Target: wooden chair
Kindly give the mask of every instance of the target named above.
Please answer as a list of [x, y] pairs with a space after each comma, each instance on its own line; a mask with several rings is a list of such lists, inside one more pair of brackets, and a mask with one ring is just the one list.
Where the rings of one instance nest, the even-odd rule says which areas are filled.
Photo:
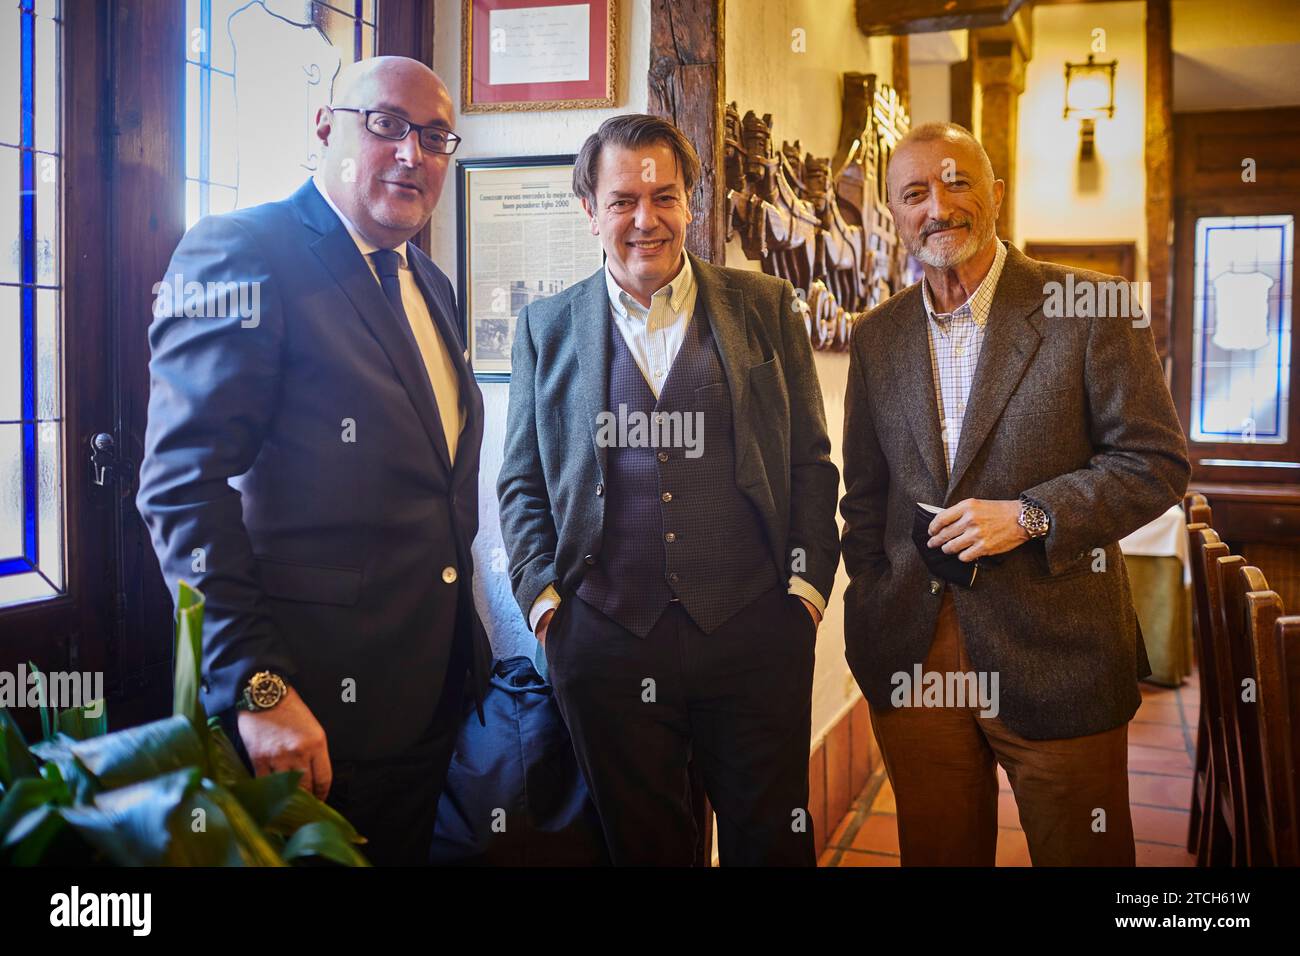
[[[1186, 845], [1189, 853], [1199, 854], [1200, 837], [1206, 792], [1210, 789], [1211, 760], [1210, 737], [1207, 724], [1210, 710], [1205, 704], [1203, 691], [1198, 723], [1195, 768], [1190, 806], [1188, 833]], [[1211, 513], [1207, 499], [1199, 493], [1189, 493], [1184, 496], [1183, 505], [1186, 520], [1189, 543], [1189, 555], [1194, 553], [1192, 537], [1196, 530], [1211, 526]], [[1197, 605], [1194, 600], [1192, 612], [1193, 641], [1203, 684], [1205, 665], [1201, 649], [1196, 610]]]
[[1292, 726], [1288, 716], [1289, 695], [1295, 692], [1287, 686], [1275, 626], [1284, 613], [1280, 596], [1269, 588], [1263, 573], [1254, 566], [1231, 565], [1222, 558], [1219, 563], [1225, 599], [1224, 616], [1239, 681], [1252, 678], [1255, 683], [1255, 703], [1239, 700], [1237, 729], [1247, 821], [1247, 859], [1251, 866], [1296, 865], [1296, 817], [1291, 784]]
[[1300, 865], [1300, 616], [1278, 617], [1274, 625], [1274, 642], [1280, 662], [1281, 680], [1285, 702], [1284, 717], [1290, 732], [1289, 748], [1285, 754], [1287, 764], [1286, 789], [1292, 812], [1292, 844], [1282, 852], [1292, 854], [1283, 862], [1287, 865]]
[[1230, 701], [1225, 700], [1225, 724], [1230, 728], [1229, 751], [1236, 756], [1234, 797], [1240, 801], [1244, 858], [1240, 863], [1247, 866], [1272, 866], [1273, 821], [1269, 817], [1269, 799], [1265, 780], [1260, 708], [1265, 696], [1252, 645], [1246, 598], [1251, 580], [1262, 583], [1258, 569], [1248, 567], [1244, 557], [1230, 554], [1215, 560], [1223, 604], [1223, 626], [1231, 684], [1234, 691]]
[[1222, 600], [1217, 564], [1218, 559], [1229, 555], [1228, 548], [1211, 528], [1200, 527], [1192, 532], [1192, 566], [1198, 641], [1197, 650], [1201, 664], [1201, 710], [1206, 719], [1209, 759], [1197, 848], [1198, 866], [1245, 865], [1244, 806], [1238, 793], [1240, 776], [1237, 770], [1235, 715], [1230, 659], [1223, 623]]

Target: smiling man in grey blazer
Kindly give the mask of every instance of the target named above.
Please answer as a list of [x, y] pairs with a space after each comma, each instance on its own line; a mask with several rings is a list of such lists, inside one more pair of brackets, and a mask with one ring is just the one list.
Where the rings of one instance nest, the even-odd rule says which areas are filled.
[[791, 284], [766, 275], [712, 266], [682, 249], [700, 162], [688, 140], [667, 120], [636, 114], [611, 118], [587, 140], [575, 162], [574, 187], [606, 252], [606, 267], [558, 296], [525, 307], [517, 319], [504, 464], [499, 477], [500, 515], [516, 599], [544, 647], [556, 693], [616, 864], [691, 864], [697, 844], [686, 765], [694, 757], [717, 815], [722, 863], [813, 865], [807, 770], [815, 632], [832, 587], [839, 554], [834, 509], [838, 487], [810, 345]]
[[[902, 864], [994, 865], [998, 823], [997, 764], [1006, 768], [1034, 864], [1133, 865], [1135, 853], [1127, 787], [1127, 724], [1141, 702], [1136, 680], [1150, 673], [1118, 541], [1181, 500], [1190, 472], [1186, 446], [1146, 321], [1139, 308], [1061, 310], [1061, 289], [1109, 291], [1114, 279], [1031, 259], [996, 238], [994, 227], [1004, 190], [979, 142], [955, 124], [927, 124], [908, 133], [891, 156], [887, 179], [889, 205], [910, 253], [922, 262], [925, 278], [863, 317], [853, 331], [844, 434], [843, 554], [851, 581], [846, 593], [846, 656], [872, 710], [873, 725], [896, 797]], [[948, 583], [974, 561], [979, 567], [968, 586]], [[953, 695], [921, 693], [920, 682], [954, 690]], [[941, 509], [917, 519], [918, 501]], [[935, 559], [956, 557], [957, 572]]]

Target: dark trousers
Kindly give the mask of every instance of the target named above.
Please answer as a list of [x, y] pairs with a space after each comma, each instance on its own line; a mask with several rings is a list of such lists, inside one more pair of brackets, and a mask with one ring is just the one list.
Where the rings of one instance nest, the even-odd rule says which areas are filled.
[[[1127, 723], [1089, 736], [1050, 740], [1033, 740], [1022, 737], [996, 717], [979, 716], [980, 706], [871, 708], [872, 724], [895, 796], [902, 866], [994, 866], [998, 828], [998, 788], [996, 768], [999, 763], [1007, 771], [1034, 866], [1134, 866], [1135, 848], [1129, 803], [1127, 768]], [[950, 591], [944, 595], [936, 632], [922, 669], [925, 673], [972, 673]]]
[[436, 811], [464, 714], [464, 691], [467, 680], [462, 654], [454, 651], [446, 680], [433, 721], [419, 740], [402, 754], [376, 760], [346, 760], [333, 763], [333, 783], [326, 802], [346, 818], [368, 842], [359, 848], [371, 863], [377, 866], [426, 866], [434, 830]]
[[686, 765], [693, 757], [716, 815], [721, 863], [725, 865], [816, 865], [812, 825], [808, 810], [808, 768], [815, 633], [811, 618], [799, 600], [780, 589], [771, 590], [709, 635], [698, 629], [678, 603], [671, 604], [644, 640], [629, 632], [572, 593], [565, 596], [548, 629], [545, 646], [550, 678], [601, 821], [612, 861], [617, 865], [692, 865], [698, 840]]

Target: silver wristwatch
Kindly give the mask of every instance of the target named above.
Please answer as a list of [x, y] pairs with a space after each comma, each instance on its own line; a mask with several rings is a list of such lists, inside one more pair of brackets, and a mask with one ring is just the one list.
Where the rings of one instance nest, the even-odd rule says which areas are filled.
[[1020, 498], [1021, 510], [1017, 520], [1019, 525], [1025, 530], [1030, 539], [1045, 537], [1050, 531], [1050, 522], [1045, 510], [1031, 499], [1023, 495]]

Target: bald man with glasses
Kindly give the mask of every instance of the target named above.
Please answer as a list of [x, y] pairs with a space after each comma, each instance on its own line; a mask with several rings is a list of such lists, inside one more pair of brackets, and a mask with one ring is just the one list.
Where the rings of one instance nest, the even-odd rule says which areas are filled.
[[[446, 87], [431, 70], [410, 58], [380, 57], [356, 63], [339, 77], [333, 104], [318, 111], [316, 132], [324, 149], [319, 172], [288, 199], [201, 220], [179, 244], [162, 284], [207, 290], [200, 302], [155, 304], [148, 425], [138, 500], [170, 591], [185, 579], [206, 594], [202, 698], [208, 713], [220, 715], [256, 774], [299, 770], [302, 785], [342, 812], [370, 842], [362, 850], [377, 864], [412, 864], [426, 861], [435, 813], [467, 693], [482, 705], [491, 653], [473, 602], [471, 546], [478, 522], [477, 485], [484, 405], [465, 358], [451, 282], [410, 240], [429, 222], [459, 138], [450, 128], [454, 111]], [[232, 310], [222, 298], [233, 287], [253, 309]]]

